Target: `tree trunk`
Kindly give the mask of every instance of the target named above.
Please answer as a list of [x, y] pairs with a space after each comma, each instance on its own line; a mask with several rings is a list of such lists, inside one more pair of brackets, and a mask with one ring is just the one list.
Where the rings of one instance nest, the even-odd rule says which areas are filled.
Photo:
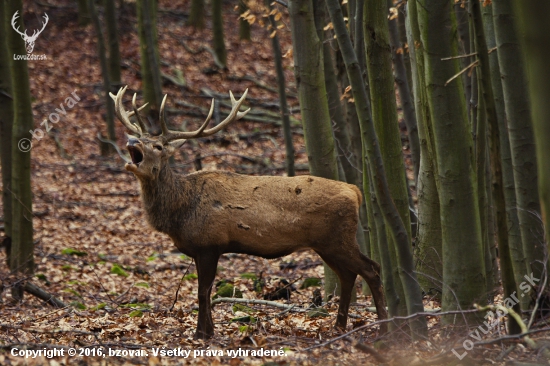
[[[147, 113], [156, 120], [158, 116], [162, 96], [162, 92], [160, 72], [160, 63], [158, 51], [157, 30], [157, 13], [156, 0], [137, 0], [136, 4], [137, 8], [139, 38], [140, 40], [141, 69], [143, 88], [143, 93], [144, 103], [149, 103], [143, 112]], [[160, 132], [160, 127], [158, 126], [158, 132]]]
[[[0, 102], [0, 152], [2, 171], [2, 192], [3, 212], [4, 230], [6, 238], [9, 241], [11, 237], [12, 211], [11, 179], [12, 167], [12, 127], [14, 114], [13, 107], [13, 102], [10, 71], [10, 58], [13, 57], [8, 50], [8, 46], [6, 41], [10, 32], [6, 26], [9, 20], [5, 17], [7, 7], [5, 1], [0, 1]], [[9, 265], [10, 258], [8, 254], [7, 260]]]
[[[408, 132], [408, 136], [414, 175], [414, 182], [416, 187], [418, 177], [420, 158], [420, 151], [417, 122], [415, 112], [414, 103], [408, 81], [407, 72], [404, 59], [404, 50], [401, 45], [399, 33], [398, 18], [389, 21], [389, 39], [391, 47], [391, 56], [393, 61], [395, 77], [395, 81], [401, 102], [401, 106], [403, 109], [403, 118]], [[388, 0], [388, 7], [393, 7], [393, 0]]]
[[105, 8], [105, 21], [107, 29], [109, 56], [109, 73], [111, 84], [119, 86], [121, 81], [121, 59], [119, 47], [118, 32], [118, 23], [116, 13], [116, 6], [114, 1], [110, 0], [104, 0]]
[[[361, 77], [361, 71], [337, 0], [326, 0], [329, 12], [346, 67], [356, 105], [357, 114], [360, 121], [364, 149], [363, 153], [367, 158], [370, 164], [372, 181], [376, 191], [376, 196], [388, 227], [398, 252], [400, 270], [399, 275], [404, 287], [408, 313], [411, 314], [423, 311], [422, 295], [417, 281], [412, 258], [411, 245], [407, 228], [391, 195], [385, 170], [380, 145], [374, 125], [370, 119], [368, 105], [366, 89]], [[420, 334], [425, 334], [427, 330], [425, 318], [419, 318], [412, 323], [413, 335]], [[387, 25], [385, 2], [377, 8], [382, 15], [380, 23]], [[403, 180], [402, 163], [400, 165], [400, 176]], [[406, 197], [407, 210], [404, 218], [408, 218], [408, 203]]]
[[[461, 2], [455, 2], [454, 11], [456, 15], [456, 19], [458, 36], [458, 53], [462, 55], [471, 54], [470, 26], [468, 10], [466, 8], [466, 2], [459, 1]], [[469, 119], [471, 116], [470, 110], [473, 104], [477, 103], [477, 99], [472, 99], [472, 80], [469, 76], [469, 73], [463, 73], [461, 79], [462, 77], [464, 83], [465, 99], [468, 104]], [[461, 69], [466, 68], [471, 62], [471, 57], [462, 57], [460, 60]]]
[[[524, 276], [527, 272], [527, 268], [523, 248], [519, 223], [512, 160], [505, 108], [504, 97], [499, 64], [499, 56], [498, 52], [491, 52], [489, 56], [491, 75], [495, 105], [499, 127], [503, 180], [506, 208], [508, 234], [510, 253], [515, 280], [517, 285], [524, 281]], [[486, 6], [482, 8], [484, 20], [485, 34], [488, 49], [496, 48], [496, 41], [493, 16], [494, 3], [490, 6]], [[528, 296], [520, 297], [521, 310], [528, 310], [530, 300]]]
[[[245, 19], [241, 17], [239, 19], [239, 36], [240, 40], [245, 40], [249, 41], [251, 40], [251, 36], [250, 23]], [[239, 0], [239, 12], [241, 15], [247, 11], [249, 9], [246, 0]], [[277, 29], [275, 26], [273, 29]]]
[[84, 26], [90, 23], [91, 19], [88, 6], [88, 0], [77, 0], [78, 12], [78, 22], [79, 26]]
[[[287, 102], [284, 71], [282, 61], [282, 56], [278, 36], [276, 33], [272, 40], [272, 45], [277, 78], [278, 90], [282, 123], [285, 145], [286, 156], [285, 158], [287, 175], [290, 177], [295, 175], [294, 158], [294, 149], [291, 129], [290, 126], [290, 114]], [[273, 15], [269, 15], [269, 20], [272, 27], [276, 30], [276, 22]], [[265, 0], [265, 5], [268, 10], [271, 10], [270, 0]]]
[[220, 68], [225, 69], [227, 64], [227, 53], [225, 45], [224, 36], [223, 22], [222, 11], [223, 13], [222, 4], [222, 0], [212, 0], [212, 14], [213, 48], [215, 55], [216, 63]]
[[[12, 134], [12, 176], [10, 188], [13, 199], [12, 206], [11, 250], [9, 267], [12, 273], [23, 273], [30, 276], [34, 271], [34, 257], [32, 200], [30, 163], [31, 159], [31, 151], [20, 148], [29, 145], [32, 137], [30, 131], [33, 127], [33, 119], [27, 62], [26, 60], [10, 60], [12, 90], [13, 94], [13, 106], [14, 116]], [[7, 41], [9, 54], [26, 54], [25, 44], [22, 38], [15, 32], [10, 31], [7, 26]], [[8, 24], [11, 15], [18, 11], [23, 14], [22, 0], [5, 1], [5, 24]], [[15, 298], [23, 299], [22, 287], [16, 287], [12, 293]], [[23, 33], [24, 31], [23, 16], [19, 20]]]
[[[537, 174], [547, 174], [548, 170], [540, 170], [541, 164], [537, 173], [537, 162], [541, 159], [547, 160], [549, 156], [537, 155], [536, 148], [539, 154], [541, 146], [535, 147], [535, 139], [543, 136], [536, 136], [533, 131], [531, 108], [536, 105], [535, 99], [541, 98], [532, 94], [531, 106], [529, 102], [530, 98], [529, 92], [537, 89], [533, 86], [541, 79], [537, 74], [530, 74], [535, 77], [530, 80], [531, 86], [529, 91], [519, 42], [519, 31], [517, 27], [515, 14], [512, 9], [513, 2], [509, 0], [500, 0], [493, 3], [495, 34], [498, 48], [497, 48], [507, 119], [515, 184], [517, 205], [517, 213], [519, 220], [525, 258], [528, 272], [533, 271], [533, 275], [537, 278], [541, 278], [547, 252], [544, 236], [540, 221], [541, 205], [542, 201], [539, 201], [539, 193], [545, 188], [537, 186]], [[519, 25], [526, 31], [530, 29], [530, 24]], [[531, 47], [530, 43], [531, 39], [525, 45]], [[518, 9], [524, 8], [523, 4]], [[527, 59], [528, 64], [532, 60]]]
[[[111, 85], [109, 77], [109, 71], [107, 59], [105, 53], [105, 44], [98, 14], [93, 0], [88, 1], [92, 21], [96, 32], [97, 42], [97, 50], [102, 72], [106, 112], [106, 118], [108, 139], [114, 142], [116, 141], [116, 137], [114, 123], [114, 104], [108, 93], [111, 91]], [[107, 155], [113, 153], [114, 150], [111, 144], [102, 143], [102, 154]]]
[[[482, 244], [475, 181], [475, 159], [473, 153], [473, 146], [464, 99], [464, 89], [460, 78], [445, 86], [445, 82], [460, 71], [459, 61], [455, 59], [446, 61], [440, 59], [457, 54], [457, 42], [453, 30], [456, 26], [452, 3], [447, 1], [433, 1], [428, 9], [422, 6], [417, 6], [418, 17], [421, 36], [425, 73], [425, 84], [430, 110], [430, 119], [433, 132], [436, 161], [437, 177], [443, 245], [443, 292], [442, 307], [444, 311], [470, 308], [472, 304], [485, 302], [485, 287], [484, 256]], [[445, 317], [444, 322], [449, 323], [463, 318]]]
[[204, 0], [191, 0], [191, 6], [188, 19], [187, 20], [187, 25], [191, 26], [197, 29], [204, 29], [205, 25], [205, 7]]
[[[311, 174], [338, 181], [338, 173], [335, 149], [331, 126], [324, 77], [322, 45], [317, 35], [313, 13], [313, 5], [311, 0], [290, 0], [289, 5], [291, 24], [294, 64], [294, 70], [296, 78], [306, 146]], [[325, 264], [325, 298], [336, 293], [340, 288], [336, 274]]]
[[[391, 50], [387, 17], [387, 5], [381, 6], [382, 1], [378, 0], [370, 1], [365, 1], [364, 16], [364, 27], [368, 77], [369, 81], [372, 117], [380, 145], [383, 161], [391, 195], [401, 216], [409, 238], [411, 234], [410, 229], [410, 219], [407, 183], [405, 179], [402, 148], [397, 118], [397, 111], [395, 97], [394, 81], [391, 62]], [[399, 248], [388, 233], [394, 281], [399, 295], [403, 294], [403, 301], [399, 305], [399, 315], [407, 314], [407, 305], [412, 299], [407, 299], [405, 284], [399, 280], [402, 276], [399, 264], [400, 260]], [[412, 251], [410, 260], [412, 265]], [[399, 287], [403, 288], [401, 293]]]
[[418, 200], [418, 233], [416, 243], [417, 270], [419, 274], [419, 281], [425, 292], [441, 300], [443, 273], [441, 225], [439, 199], [436, 181], [437, 171], [433, 131], [431, 127], [429, 105], [425, 88], [425, 73], [423, 53], [417, 14], [417, 0], [408, 0], [407, 5], [407, 37], [411, 62], [412, 76], [414, 92], [420, 144], [420, 161], [419, 176], [417, 188]]

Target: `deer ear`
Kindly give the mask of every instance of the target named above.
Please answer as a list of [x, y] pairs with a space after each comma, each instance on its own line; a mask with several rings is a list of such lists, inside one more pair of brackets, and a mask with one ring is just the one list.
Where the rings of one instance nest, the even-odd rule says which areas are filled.
[[180, 140], [176, 140], [169, 143], [174, 149], [177, 149], [181, 147], [187, 140], [188, 139], [178, 139]]

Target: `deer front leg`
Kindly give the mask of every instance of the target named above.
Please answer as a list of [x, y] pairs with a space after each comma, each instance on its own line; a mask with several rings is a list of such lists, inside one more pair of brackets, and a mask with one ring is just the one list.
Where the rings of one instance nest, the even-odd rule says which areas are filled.
[[199, 308], [197, 329], [195, 335], [195, 339], [209, 339], [214, 333], [214, 329], [211, 311], [210, 295], [216, 273], [219, 256], [217, 254], [207, 253], [203, 253], [195, 258], [197, 268], [199, 285], [198, 294]]

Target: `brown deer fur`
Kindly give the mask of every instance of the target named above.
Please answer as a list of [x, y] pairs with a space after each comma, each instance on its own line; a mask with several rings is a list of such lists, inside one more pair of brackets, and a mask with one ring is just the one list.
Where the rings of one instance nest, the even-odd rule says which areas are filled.
[[350, 300], [357, 274], [364, 278], [371, 289], [379, 318], [386, 318], [386, 313], [379, 265], [361, 253], [355, 237], [358, 221], [358, 211], [361, 200], [361, 193], [357, 186], [313, 176], [284, 177], [274, 176], [248, 176], [222, 171], [205, 171], [184, 175], [174, 173], [167, 162], [181, 142], [165, 141], [163, 135], [156, 137], [146, 135], [140, 138], [129, 137], [128, 146], [132, 159], [125, 168], [137, 177], [141, 187], [141, 195], [148, 222], [153, 228], [170, 236], [179, 250], [194, 259], [197, 267], [199, 286], [199, 310], [196, 337], [207, 338], [213, 335], [214, 329], [211, 313], [210, 296], [219, 257], [225, 253], [243, 253], [269, 258], [276, 258], [301, 250], [312, 249], [338, 274], [342, 287], [336, 326], [345, 329]]

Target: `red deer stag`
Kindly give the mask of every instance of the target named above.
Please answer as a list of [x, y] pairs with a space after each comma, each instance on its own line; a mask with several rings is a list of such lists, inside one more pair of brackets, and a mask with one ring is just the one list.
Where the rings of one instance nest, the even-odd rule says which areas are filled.
[[[213, 114], [214, 100], [207, 118], [200, 128], [193, 132], [172, 131], [167, 128], [164, 111], [166, 95], [162, 101], [160, 112], [161, 136], [150, 136], [139, 114], [135, 94], [132, 101], [133, 111], [126, 111], [122, 103], [126, 87], [120, 89], [116, 96], [112, 94], [118, 119], [138, 137], [129, 137], [127, 145], [131, 158], [124, 168], [136, 176], [141, 187], [141, 195], [148, 222], [155, 229], [169, 235], [178, 249], [195, 260], [199, 285], [198, 293], [199, 309], [195, 338], [210, 338], [214, 332], [210, 301], [210, 296], [219, 258], [223, 253], [244, 253], [271, 259], [287, 255], [300, 250], [313, 249], [338, 274], [342, 287], [336, 326], [345, 330], [351, 294], [358, 273], [366, 280], [372, 292], [379, 318], [387, 318], [380, 275], [380, 265], [360, 252], [355, 236], [358, 222], [358, 210], [362, 199], [360, 190], [354, 185], [312, 176], [283, 177], [277, 176], [248, 176], [222, 171], [202, 171], [186, 175], [174, 174], [167, 161], [186, 140], [212, 135], [234, 121], [243, 117], [248, 111], [238, 112], [247, 92], [237, 101], [230, 92], [232, 109], [228, 117], [215, 127], [205, 129]], [[136, 116], [137, 124], [130, 122], [131, 115]]]

